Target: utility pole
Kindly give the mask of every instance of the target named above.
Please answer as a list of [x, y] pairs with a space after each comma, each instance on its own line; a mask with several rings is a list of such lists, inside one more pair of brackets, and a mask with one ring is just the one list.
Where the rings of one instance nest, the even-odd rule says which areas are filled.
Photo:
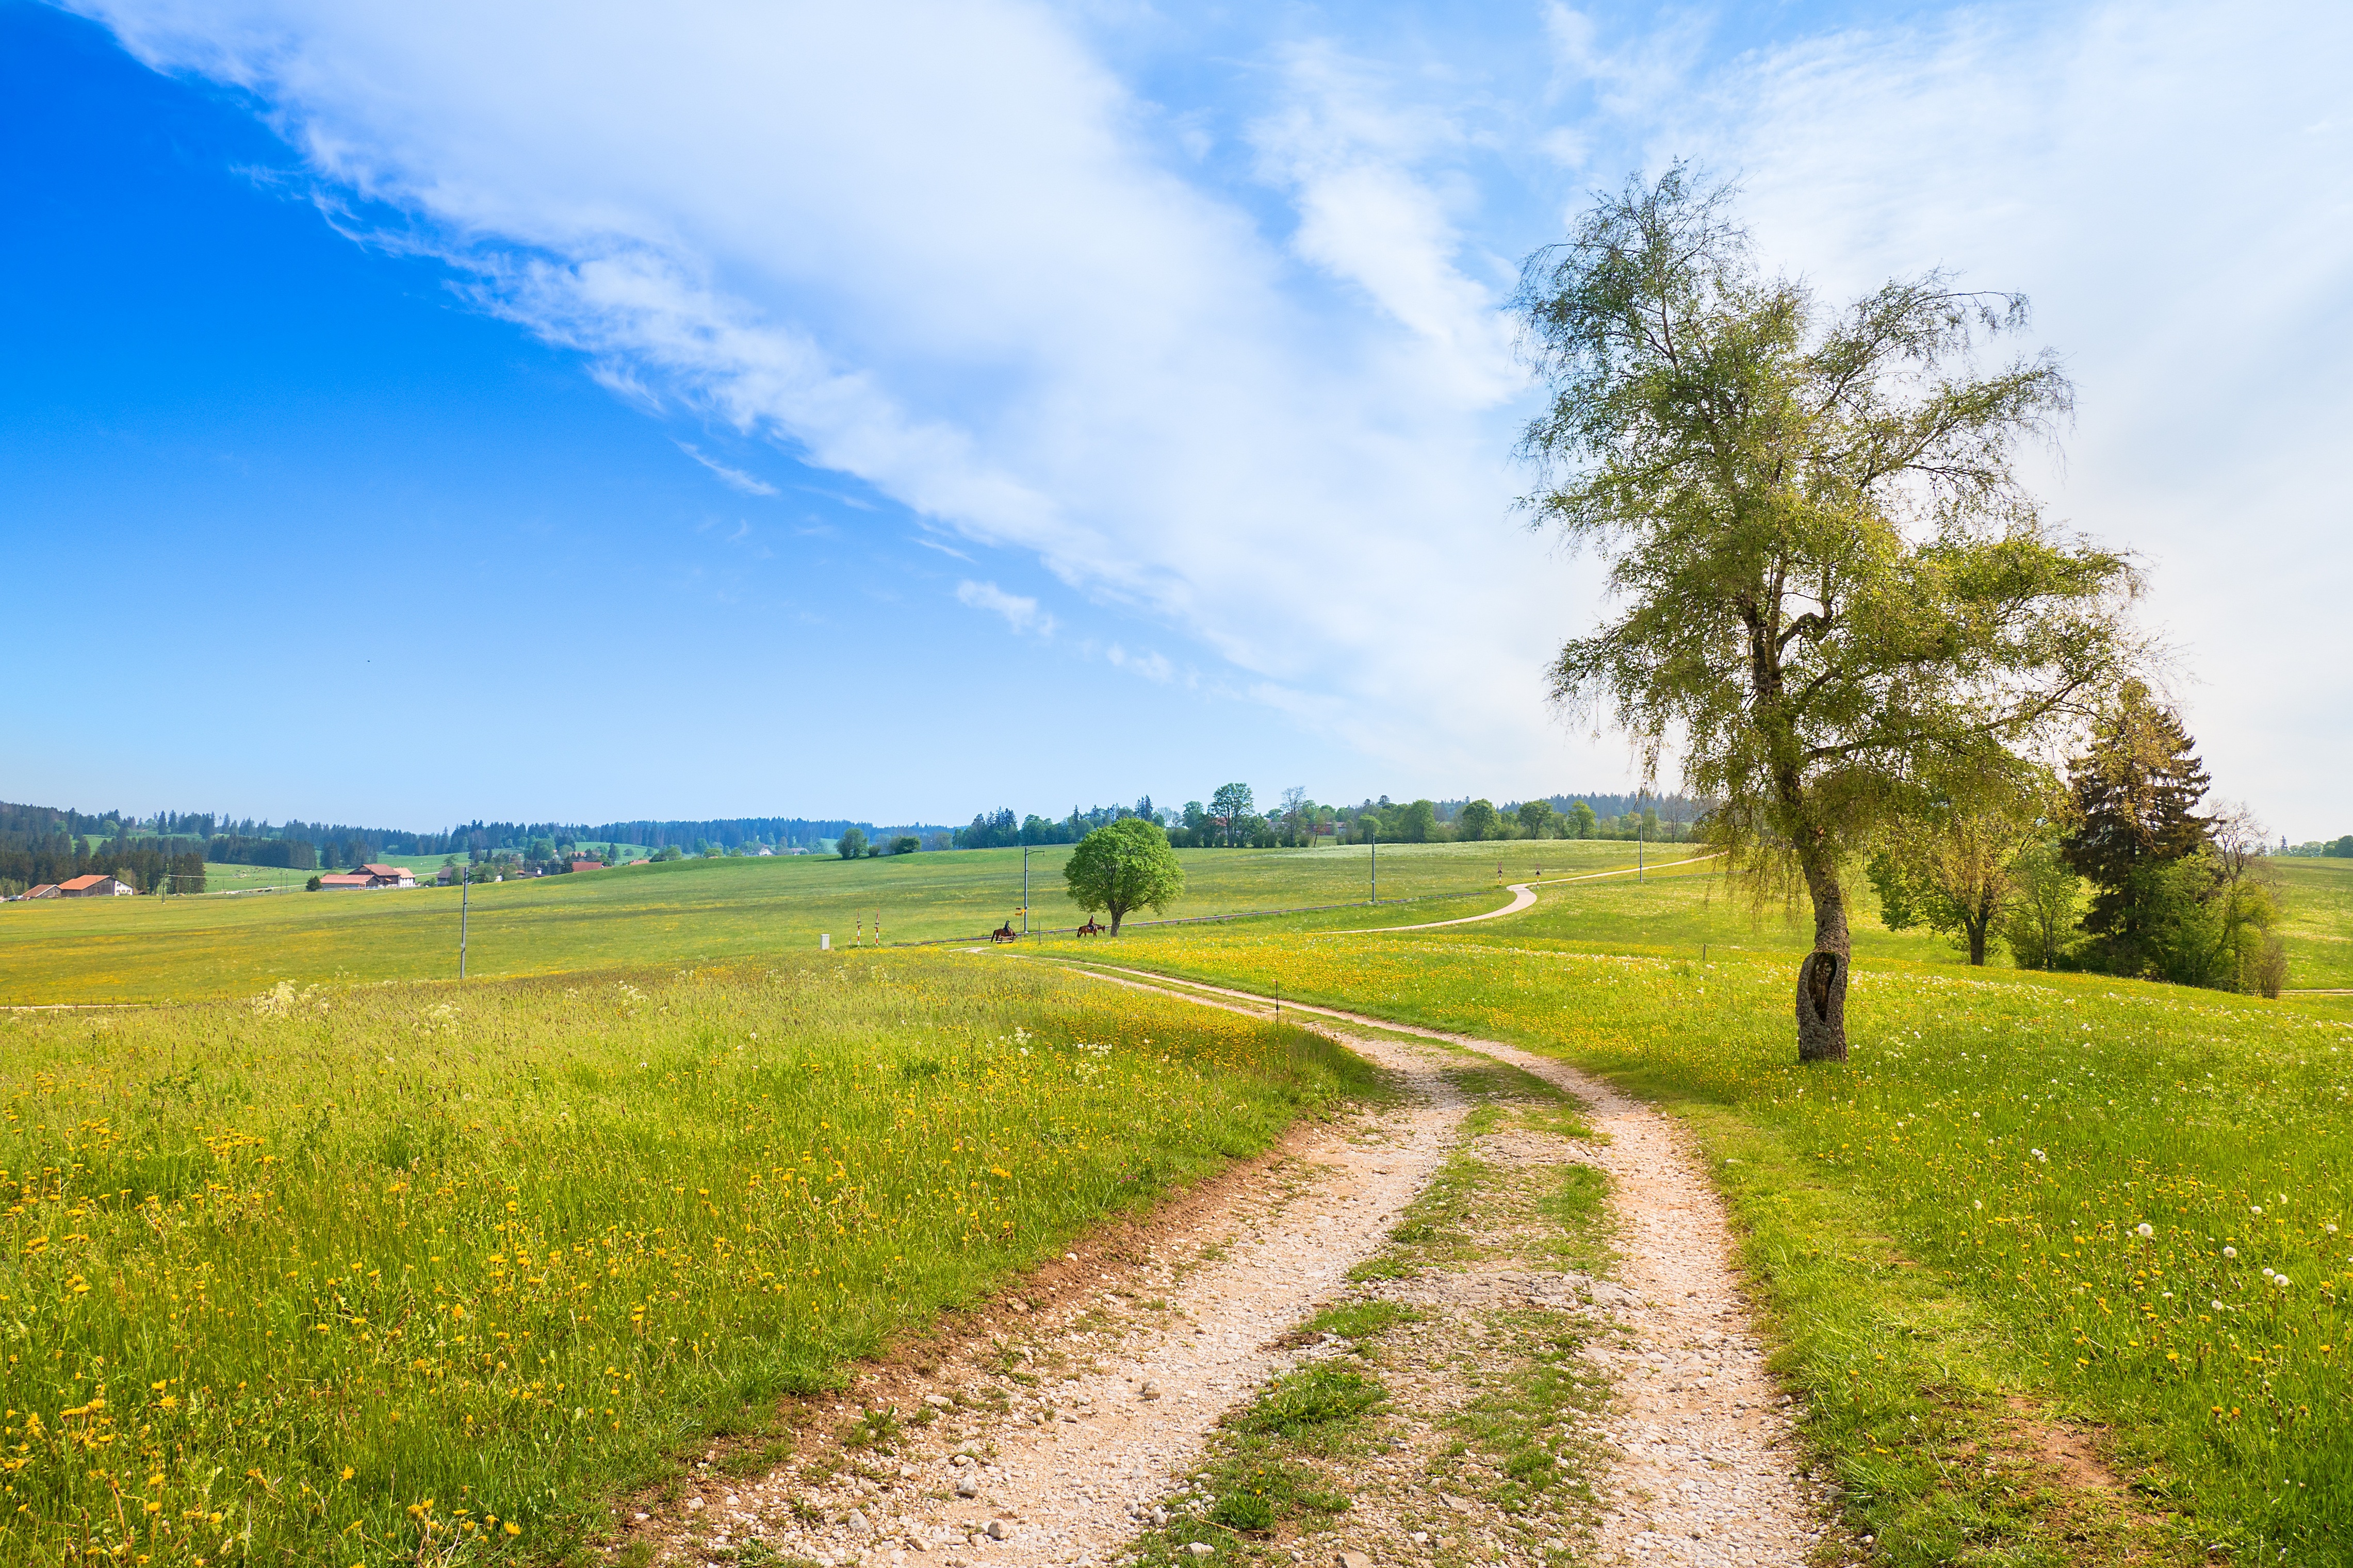
[[1638, 884], [1643, 880], [1643, 853], [1646, 821], [1643, 812], [1643, 805], [1646, 799], [1646, 791], [1638, 790]]
[[1368, 842], [1371, 847], [1371, 902], [1377, 906], [1377, 828], [1369, 828], [1368, 833]]
[[1022, 934], [1026, 937], [1029, 933], [1029, 911], [1030, 898], [1029, 860], [1031, 847], [1025, 843], [1023, 847], [1023, 882]]
[[462, 981], [465, 976], [467, 937], [468, 901], [470, 897], [470, 866], [460, 868], [461, 886], [461, 915], [460, 940], [459, 951], [459, 978]]

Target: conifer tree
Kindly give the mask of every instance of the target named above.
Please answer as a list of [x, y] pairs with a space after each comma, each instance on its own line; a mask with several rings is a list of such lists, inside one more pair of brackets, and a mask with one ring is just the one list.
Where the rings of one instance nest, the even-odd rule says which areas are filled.
[[2075, 824], [2062, 846], [2068, 863], [2096, 889], [2084, 925], [2111, 945], [2122, 969], [2133, 970], [2150, 936], [2150, 908], [2157, 884], [2148, 873], [2195, 853], [2210, 837], [2210, 823], [2193, 810], [2206, 793], [2210, 780], [2177, 713], [2158, 702], [2144, 683], [2127, 681], [2095, 723], [2086, 752], [2073, 760], [2069, 770]]

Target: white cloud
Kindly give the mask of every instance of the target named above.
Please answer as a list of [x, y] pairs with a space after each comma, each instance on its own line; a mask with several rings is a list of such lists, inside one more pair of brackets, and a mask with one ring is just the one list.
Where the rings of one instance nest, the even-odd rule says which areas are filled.
[[708, 457], [692, 445], [681, 441], [676, 443], [681, 451], [712, 472], [732, 488], [747, 494], [774, 498], [779, 491], [776, 487], [743, 470], [724, 465]]
[[1131, 653], [1115, 641], [1105, 649], [1105, 658], [1113, 666], [1141, 676], [1156, 683], [1166, 684], [1174, 679], [1176, 671], [1172, 661], [1159, 652]]
[[1492, 294], [1454, 266], [1461, 201], [1421, 166], [1455, 144], [1445, 117], [1385, 110], [1378, 84], [1301, 53], [1259, 144], [1300, 211], [1291, 247], [1261, 233], [1252, 206], [1164, 162], [1142, 105], [1055, 13], [1026, 3], [850, 6], [404, 4], [321, 8], [287, 0], [86, 0], [145, 59], [252, 90], [325, 181], [399, 210], [474, 278], [485, 305], [588, 355], [614, 380], [786, 444], [977, 542], [1030, 551], [1073, 588], [1202, 643], [1249, 678], [1327, 695], [1302, 714], [1417, 771], [1529, 765], [1559, 751], [1536, 703], [1538, 665], [1559, 627], [1558, 574], [1510, 522], [1509, 424], [1498, 405], [1517, 386]]
[[965, 605], [1000, 615], [1016, 634], [1050, 637], [1058, 626], [1052, 615], [1042, 612], [1037, 598], [1009, 594], [992, 582], [960, 581], [955, 595]]
[[[2353, 15], [2342, 7], [2099, 6], [1968, 10], [1787, 42], [1706, 73], [1645, 77], [1651, 97], [1622, 126], [1653, 163], [1692, 153], [1742, 179], [1760, 249], [1839, 300], [1896, 273], [1950, 264], [1974, 287], [2024, 289], [2036, 303], [2035, 338], [2060, 349], [2079, 385], [2078, 425], [2041, 481], [2052, 510], [2100, 537], [2143, 551], [2153, 569], [2149, 618], [2177, 643], [2196, 679], [2181, 694], [2219, 785], [2298, 833], [2323, 831], [2353, 764], [2353, 730], [2311, 722], [2353, 700], [2353, 679], [2342, 661], [2316, 656], [2312, 629], [2334, 622], [2336, 586], [2352, 563], [2340, 476], [2353, 395], [2353, 129], [2341, 119]], [[1563, 52], [1564, 68], [1604, 56], [1589, 37]], [[1642, 73], [1606, 66], [1613, 83]]]
[[[1745, 179], [1763, 248], [1838, 296], [1894, 272], [1947, 262], [1986, 285], [2028, 289], [2085, 391], [2069, 468], [2052, 474], [2055, 509], [2153, 554], [2158, 617], [2193, 645], [2213, 696], [2201, 731], [2219, 779], [2302, 837], [2304, 816], [2274, 803], [2280, 779], [2317, 806], [2353, 763], [2353, 733], [2312, 720], [2345, 709], [2349, 677], [2308, 645], [2346, 569], [2340, 472], [2353, 342], [2353, 124], [2340, 109], [2353, 16], [2339, 5], [1975, 7], [1803, 36], [1799, 22], [1678, 8], [1624, 34], [1566, 5], [1486, 29], [1399, 29], [1388, 58], [1359, 43], [1270, 42], [1239, 72], [1254, 101], [1158, 107], [1113, 75], [1068, 16], [1022, 0], [837, 7], [711, 0], [680, 6], [79, 0], [159, 68], [198, 71], [253, 92], [330, 187], [392, 208], [473, 279], [486, 306], [588, 356], [595, 375], [642, 407], [690, 406], [857, 479], [948, 535], [1033, 552], [1065, 583], [1157, 638], [1187, 637], [1235, 668], [1204, 679], [1388, 763], [1409, 790], [1486, 778], [1614, 778], [1621, 753], [1564, 743], [1539, 705], [1544, 657], [1585, 621], [1594, 576], [1511, 526], [1517, 378], [1496, 307], [1509, 260], [1556, 237], [1573, 188], [1693, 153]], [[1221, 142], [1239, 124], [1253, 159], [1238, 183]], [[1517, 72], [1525, 102], [1493, 100]]]

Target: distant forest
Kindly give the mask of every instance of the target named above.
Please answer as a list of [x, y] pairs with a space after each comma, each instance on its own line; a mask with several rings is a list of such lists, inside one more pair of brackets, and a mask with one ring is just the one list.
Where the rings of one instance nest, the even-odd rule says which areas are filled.
[[201, 891], [203, 863], [255, 865], [305, 872], [343, 869], [374, 861], [416, 859], [421, 873], [448, 858], [475, 861], [529, 854], [538, 846], [620, 845], [697, 854], [764, 846], [777, 851], [823, 848], [853, 826], [881, 841], [911, 835], [937, 848], [947, 846], [952, 830], [939, 824], [876, 825], [864, 821], [778, 817], [573, 824], [475, 821], [436, 833], [290, 819], [280, 824], [214, 813], [160, 812], [142, 816], [118, 811], [97, 813], [0, 802], [0, 895], [94, 872], [120, 877], [147, 893], [173, 876], [180, 891]]
[[[1293, 791], [1281, 802], [1255, 803], [1246, 785], [1222, 785], [1208, 806], [1156, 807], [1148, 795], [1129, 805], [1075, 806], [1056, 818], [1000, 809], [977, 814], [966, 826], [787, 817], [635, 821], [581, 824], [475, 821], [434, 833], [300, 820], [278, 823], [213, 813], [99, 814], [0, 802], [0, 895], [94, 872], [118, 877], [148, 893], [171, 878], [177, 891], [202, 891], [204, 863], [253, 865], [304, 872], [344, 869], [372, 861], [416, 860], [422, 874], [449, 858], [476, 863], [521, 856], [536, 860], [587, 846], [628, 846], [656, 853], [721, 854], [763, 847], [779, 852], [828, 850], [852, 827], [881, 846], [913, 837], [925, 850], [1073, 843], [1103, 824], [1138, 815], [1163, 824], [1180, 846], [1266, 847], [1326, 838], [1437, 841], [1518, 834], [1522, 802], [1367, 800], [1356, 807], [1319, 805]], [[1680, 795], [1589, 794], [1549, 796], [1549, 835], [1620, 837], [1648, 831], [1668, 838], [1688, 837], [1704, 805]]]

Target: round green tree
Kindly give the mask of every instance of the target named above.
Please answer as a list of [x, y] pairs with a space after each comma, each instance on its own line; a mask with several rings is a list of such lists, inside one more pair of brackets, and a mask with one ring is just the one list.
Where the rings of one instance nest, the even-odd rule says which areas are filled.
[[1092, 831], [1082, 839], [1063, 868], [1070, 898], [1091, 915], [1101, 910], [1110, 914], [1112, 933], [1117, 934], [1124, 916], [1139, 907], [1160, 911], [1185, 889], [1184, 871], [1160, 826], [1141, 817], [1128, 817]]

